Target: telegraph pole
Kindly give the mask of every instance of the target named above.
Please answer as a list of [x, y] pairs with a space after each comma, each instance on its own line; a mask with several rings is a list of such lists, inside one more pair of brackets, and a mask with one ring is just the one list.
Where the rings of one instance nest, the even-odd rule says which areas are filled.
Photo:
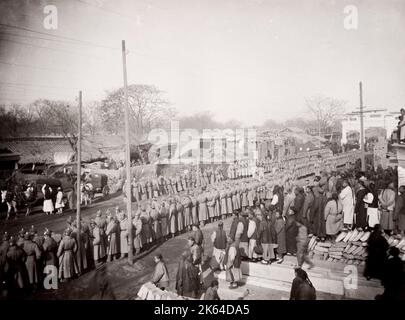
[[83, 271], [82, 270], [81, 242], [80, 238], [81, 224], [81, 206], [80, 208], [81, 202], [80, 196], [81, 176], [81, 150], [82, 128], [82, 91], [79, 91], [79, 110], [78, 129], [77, 152], [77, 191], [76, 215], [77, 223], [77, 235], [76, 241], [77, 239], [78, 253], [79, 251], [78, 258], [78, 262], [79, 272]]
[[362, 82], [359, 82], [360, 105], [360, 140], [361, 160], [361, 169], [364, 173], [366, 167], [365, 164], [365, 150], [364, 135], [364, 131], [363, 116], [364, 118], [363, 109], [363, 97], [362, 86]]
[[133, 264], [133, 244], [132, 221], [132, 205], [131, 180], [130, 157], [130, 146], [129, 123], [129, 114], [128, 97], [127, 78], [126, 61], [126, 57], [125, 40], [122, 40], [122, 48], [123, 70], [124, 89], [125, 117], [125, 152], [126, 174], [126, 191], [127, 205], [128, 227], [128, 240], [129, 244], [128, 261], [129, 264]]

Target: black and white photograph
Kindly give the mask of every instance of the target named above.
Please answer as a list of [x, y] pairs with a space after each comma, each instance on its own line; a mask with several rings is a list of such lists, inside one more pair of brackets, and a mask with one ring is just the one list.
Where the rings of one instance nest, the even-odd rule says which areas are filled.
[[130, 304], [157, 305], [146, 316], [189, 318], [210, 315], [252, 315], [259, 300], [333, 300], [336, 308], [345, 301], [405, 301], [405, 0], [0, 0], [0, 304], [18, 301], [131, 300]]

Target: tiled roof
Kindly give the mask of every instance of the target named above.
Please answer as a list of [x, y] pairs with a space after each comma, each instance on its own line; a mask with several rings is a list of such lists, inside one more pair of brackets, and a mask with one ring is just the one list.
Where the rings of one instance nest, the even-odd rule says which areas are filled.
[[[23, 164], [32, 163], [54, 163], [54, 153], [69, 153], [73, 152], [72, 148], [67, 140], [62, 137], [26, 137], [22, 138], [12, 138], [0, 139], [0, 148], [6, 148], [12, 152], [20, 155], [20, 159], [19, 163]], [[88, 161], [108, 157], [109, 154], [119, 152], [124, 150], [124, 141], [122, 137], [116, 136], [94, 136], [90, 137], [83, 137], [82, 142], [82, 161]]]

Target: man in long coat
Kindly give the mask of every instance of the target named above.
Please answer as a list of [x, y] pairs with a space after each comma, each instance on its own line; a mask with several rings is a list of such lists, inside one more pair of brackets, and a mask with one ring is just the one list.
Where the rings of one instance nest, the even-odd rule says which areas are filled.
[[118, 258], [116, 257], [120, 254], [120, 250], [119, 240], [120, 238], [119, 233], [119, 229], [117, 220], [112, 216], [111, 215], [107, 217], [108, 222], [106, 232], [106, 234], [108, 238], [108, 244], [107, 251], [108, 261], [113, 261], [111, 260]]
[[249, 247], [249, 239], [247, 234], [248, 230], [248, 222], [247, 218], [248, 214], [246, 211], [243, 211], [240, 216], [235, 235], [235, 240], [239, 240], [238, 244], [238, 248], [240, 248], [240, 252], [241, 258], [245, 259], [248, 257]]
[[6, 254], [6, 262], [8, 266], [6, 273], [6, 282], [9, 296], [14, 297], [20, 297], [20, 295], [29, 283], [27, 271], [24, 261], [26, 257], [24, 250], [19, 246], [17, 244], [17, 239], [12, 237], [11, 237], [9, 241], [10, 245]]
[[208, 196], [207, 207], [208, 205], [209, 219], [210, 221], [214, 221], [215, 215], [215, 207], [216, 201], [214, 192], [209, 192], [207, 198]]
[[169, 206], [167, 201], [165, 200], [163, 200], [159, 208], [159, 213], [161, 224], [162, 235], [163, 239], [166, 239], [169, 233], [169, 226], [168, 222]]
[[198, 202], [197, 195], [195, 194], [191, 195], [190, 197], [192, 205], [191, 207], [192, 213], [192, 224], [197, 224], [199, 223], [198, 212]]
[[123, 258], [127, 257], [129, 249], [128, 238], [128, 219], [125, 213], [124, 212], [120, 212], [118, 217], [119, 217], [120, 240], [120, 257]]
[[157, 207], [157, 203], [154, 199], [151, 204], [150, 214], [152, 225], [152, 233], [153, 239], [159, 243], [161, 242], [162, 237], [161, 222], [159, 212]]
[[363, 200], [366, 195], [367, 195], [368, 191], [366, 187], [365, 186], [363, 181], [359, 181], [358, 186], [358, 190], [356, 194], [356, 202], [354, 211], [355, 213], [355, 224], [356, 228], [361, 228], [364, 230], [367, 226], [367, 209], [364, 201]]
[[224, 189], [220, 191], [221, 206], [221, 211], [222, 219], [225, 219], [227, 212], [228, 214], [227, 203], [227, 193]]
[[405, 186], [400, 186], [399, 191], [400, 195], [398, 196], [397, 201], [395, 206], [394, 219], [396, 225], [402, 236], [402, 238], [405, 234]]
[[25, 241], [23, 247], [26, 257], [25, 263], [28, 274], [28, 277], [31, 288], [35, 291], [42, 277], [42, 271], [40, 268], [39, 261], [41, 257], [41, 251], [37, 244], [32, 241], [31, 234], [27, 232], [25, 235]]
[[175, 202], [175, 200], [171, 199], [170, 198], [169, 213], [169, 228], [170, 234], [174, 237], [178, 230], [177, 227], [177, 222], [178, 224], [177, 217], [177, 210]]
[[190, 230], [193, 222], [192, 219], [192, 202], [189, 196], [187, 195], [185, 195], [182, 199], [183, 210], [184, 216], [184, 227], [187, 229], [185, 230]]
[[142, 247], [142, 233], [143, 225], [140, 214], [140, 211], [136, 211], [134, 218], [132, 220], [133, 229], [132, 229], [134, 236], [133, 238], [135, 253], [137, 256], [140, 252]]
[[239, 283], [242, 279], [242, 273], [240, 268], [241, 262], [241, 254], [239, 248], [239, 240], [234, 240], [231, 244], [227, 249], [223, 263], [224, 263], [226, 270], [226, 281], [230, 282], [230, 290], [238, 287]]
[[205, 193], [203, 193], [198, 197], [198, 201], [199, 205], [198, 208], [198, 212], [200, 224], [205, 225], [206, 222], [208, 218], [208, 217], [207, 197]]
[[213, 241], [213, 257], [215, 258], [216, 262], [221, 270], [224, 270], [223, 260], [225, 255], [225, 251], [227, 246], [227, 237], [225, 232], [223, 229], [223, 223], [221, 220], [218, 224], [218, 229], [214, 231], [214, 232], [211, 237], [212, 243]]
[[106, 248], [103, 235], [104, 235], [104, 230], [103, 232], [95, 221], [91, 221], [92, 230], [92, 234], [91, 234], [93, 249], [93, 259], [95, 263], [99, 263], [100, 262], [105, 258], [106, 254]]
[[188, 252], [184, 252], [181, 257], [178, 266], [176, 277], [176, 287], [175, 287], [177, 294], [186, 297], [197, 298], [197, 294], [199, 289], [199, 269], [191, 263], [191, 254]]
[[347, 227], [351, 228], [353, 224], [354, 220], [354, 194], [352, 189], [348, 182], [346, 179], [342, 181], [342, 185], [343, 189], [341, 191], [339, 195], [339, 197], [342, 202], [343, 207], [343, 211], [344, 225]]
[[62, 281], [71, 279], [79, 274], [79, 270], [76, 259], [77, 245], [76, 241], [71, 235], [72, 230], [68, 228], [65, 232], [65, 236], [60, 242], [57, 254], [59, 258], [59, 277]]
[[184, 208], [181, 202], [181, 200], [179, 196], [177, 197], [176, 198], [176, 202], [177, 220], [177, 224], [178, 232], [181, 233], [184, 231]]

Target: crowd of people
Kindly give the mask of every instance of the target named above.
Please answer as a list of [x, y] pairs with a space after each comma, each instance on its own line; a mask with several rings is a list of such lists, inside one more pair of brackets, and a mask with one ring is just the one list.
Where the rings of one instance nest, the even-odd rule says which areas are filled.
[[[354, 171], [324, 171], [312, 181], [306, 180], [303, 186], [295, 180], [296, 174], [292, 169], [268, 173], [263, 179], [248, 177], [210, 180], [209, 174], [203, 184], [188, 184], [186, 180], [174, 180], [175, 184], [158, 184], [157, 188], [139, 188], [140, 182], [132, 183], [132, 194], [138, 204], [130, 216], [117, 207], [114, 212], [107, 210], [104, 216], [99, 210], [93, 220], [80, 222], [80, 238], [76, 221], [68, 220], [68, 225], [62, 237], [46, 229], [42, 236], [34, 227], [22, 231], [16, 236], [4, 235], [0, 248], [0, 275], [2, 287], [12, 296], [34, 291], [42, 286], [43, 268], [47, 265], [58, 266], [58, 276], [61, 281], [73, 279], [96, 265], [128, 256], [129, 225], [132, 225], [134, 250], [136, 255], [169, 238], [188, 231], [194, 231], [189, 238], [190, 251], [182, 255], [177, 276], [177, 290], [184, 295], [194, 297], [200, 284], [202, 258], [204, 251], [203, 238], [200, 226], [210, 222], [219, 221], [218, 228], [212, 236], [214, 269], [225, 270], [231, 288], [238, 287], [241, 279], [240, 263], [243, 259], [265, 264], [282, 263], [286, 254], [296, 255], [298, 269], [306, 262], [312, 267], [313, 263], [308, 257], [308, 235], [315, 235], [321, 239], [333, 238], [340, 230], [357, 228], [368, 229], [380, 224], [386, 233], [404, 232], [404, 211], [402, 195], [395, 199], [395, 171], [391, 170], [354, 175]], [[159, 266], [152, 280], [164, 288], [167, 282], [164, 268]], [[221, 220], [233, 216], [230, 231], [226, 234]], [[386, 187], [378, 191], [374, 178], [382, 178]], [[162, 257], [156, 257], [156, 263], [163, 262]]]

